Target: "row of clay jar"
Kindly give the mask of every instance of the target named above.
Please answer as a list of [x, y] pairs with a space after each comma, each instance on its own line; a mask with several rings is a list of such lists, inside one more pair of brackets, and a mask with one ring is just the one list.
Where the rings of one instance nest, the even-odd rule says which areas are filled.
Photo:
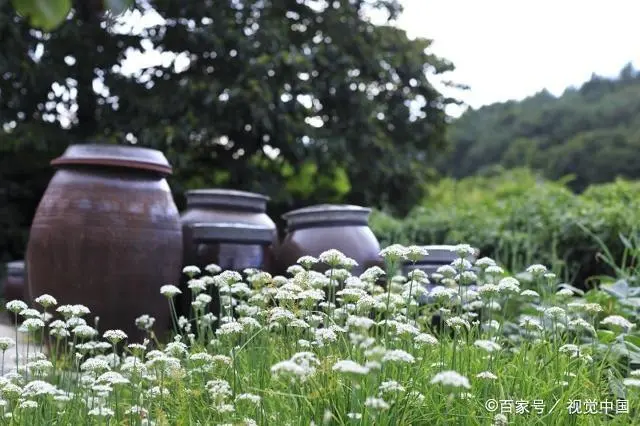
[[[373, 265], [382, 265], [379, 243], [368, 225], [370, 209], [352, 205], [317, 205], [289, 212], [283, 216], [286, 222], [284, 237], [280, 242], [275, 223], [266, 213], [268, 197], [259, 194], [223, 189], [206, 189], [187, 191], [187, 208], [180, 216], [166, 179], [172, 170], [165, 156], [157, 150], [130, 146], [86, 144], [70, 146], [62, 156], [52, 161], [57, 170], [43, 195], [31, 225], [24, 270], [27, 284], [24, 299], [30, 302], [42, 294], [51, 294], [64, 304], [84, 304], [98, 317], [100, 329], [123, 329], [133, 341], [145, 335], [135, 327], [135, 319], [144, 313], [156, 318], [156, 330], [160, 334], [170, 329], [170, 313], [166, 299], [159, 292], [160, 286], [166, 284], [180, 285], [186, 296], [186, 281], [181, 271], [185, 265], [205, 266], [214, 262], [224, 269], [256, 268], [281, 275], [303, 255], [317, 256], [323, 251], [336, 248], [359, 263], [353, 272], [358, 273]], [[183, 297], [177, 307], [180, 313], [188, 313], [190, 297]], [[453, 254], [449, 251], [444, 260], [431, 257], [430, 262], [448, 263]], [[14, 277], [20, 265], [13, 263]]]

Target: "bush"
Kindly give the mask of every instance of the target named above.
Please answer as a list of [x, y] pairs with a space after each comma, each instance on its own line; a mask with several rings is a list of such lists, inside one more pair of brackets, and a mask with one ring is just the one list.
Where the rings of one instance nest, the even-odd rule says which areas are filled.
[[592, 286], [591, 277], [613, 273], [613, 269], [597, 255], [602, 252], [604, 244], [617, 264], [621, 264], [625, 248], [623, 238], [635, 233], [639, 220], [640, 182], [618, 181], [592, 186], [580, 195], [573, 194], [562, 182], [552, 182], [543, 180], [529, 171], [520, 169], [487, 176], [466, 178], [459, 181], [444, 179], [431, 189], [423, 203], [412, 210], [405, 219], [399, 220], [379, 211], [372, 215], [371, 226], [383, 246], [393, 241], [408, 244], [456, 244], [465, 241], [479, 248], [482, 256], [492, 257], [512, 271], [520, 271], [535, 259], [549, 266], [566, 281], [583, 288]]

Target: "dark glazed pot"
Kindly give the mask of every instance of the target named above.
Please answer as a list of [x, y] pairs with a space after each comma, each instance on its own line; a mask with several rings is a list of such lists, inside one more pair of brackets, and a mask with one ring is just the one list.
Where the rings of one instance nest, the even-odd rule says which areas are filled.
[[[15, 300], [27, 301], [26, 292], [26, 286], [25, 265], [24, 261], [15, 261], [6, 263], [6, 274], [3, 279], [2, 286], [3, 296], [5, 304], [10, 301]], [[11, 321], [15, 323], [15, 315], [9, 311], [8, 315]], [[18, 319], [20, 322], [20, 317]]]
[[[196, 223], [187, 225], [195, 248], [191, 264], [195, 265], [203, 269], [209, 264], [217, 264], [224, 270], [233, 270], [241, 272], [248, 267], [263, 270], [271, 270], [272, 263], [273, 228], [268, 226], [236, 223]], [[216, 317], [220, 318], [219, 295], [215, 286], [211, 286], [213, 300], [210, 305], [211, 311]], [[189, 298], [184, 297], [183, 314], [189, 311], [191, 305], [186, 302], [192, 300], [190, 292], [187, 287], [185, 293]]]
[[[247, 232], [251, 234], [247, 229], [261, 229], [262, 233], [265, 228], [271, 232], [272, 246], [276, 246], [278, 242], [277, 229], [275, 223], [266, 213], [266, 209], [269, 198], [261, 194], [227, 189], [201, 189], [188, 191], [186, 195], [187, 203], [186, 209], [182, 215], [184, 255], [183, 266], [195, 264], [199, 266], [206, 266], [201, 263], [203, 258], [197, 251], [202, 249], [201, 243], [195, 241], [191, 225], [198, 224], [210, 226], [216, 232], [224, 232], [231, 237], [227, 242], [234, 242], [233, 236], [240, 238]], [[232, 251], [228, 248], [223, 248], [218, 261], [224, 264], [217, 264], [224, 269], [237, 269], [234, 265], [247, 265], [257, 263], [248, 259], [259, 257], [256, 248], [243, 246], [242, 250], [237, 248]], [[190, 311], [191, 297], [186, 284], [187, 278], [182, 276], [181, 289], [183, 293], [178, 300], [178, 314], [187, 316]], [[273, 272], [272, 261], [266, 261], [262, 267], [268, 272]], [[218, 257], [209, 251], [208, 256], [212, 259]], [[226, 224], [226, 227], [214, 227], [218, 224]], [[211, 260], [206, 263], [216, 263]], [[250, 266], [241, 266], [245, 268]]]
[[167, 300], [159, 292], [161, 285], [179, 283], [182, 258], [182, 235], [178, 211], [165, 178], [172, 170], [163, 153], [151, 149], [127, 146], [87, 144], [70, 146], [62, 156], [51, 162], [58, 169], [49, 184], [35, 214], [27, 247], [28, 287], [31, 300], [42, 294], [51, 294], [62, 304], [82, 304], [90, 308], [92, 315], [86, 321], [93, 326], [93, 316], [100, 316], [99, 327], [101, 332], [110, 329], [121, 329], [128, 334], [130, 342], [138, 341], [145, 335], [135, 327], [135, 319], [142, 314], [148, 314], [156, 318], [155, 330], [161, 337], [169, 330], [170, 318]]
[[[352, 274], [360, 274], [369, 267], [376, 265], [383, 267], [384, 263], [379, 255], [380, 244], [367, 224], [371, 209], [352, 205], [315, 205], [286, 213], [283, 217], [287, 222], [287, 227], [285, 237], [276, 251], [277, 273], [284, 274], [289, 266], [295, 264], [300, 257], [306, 255], [317, 257], [323, 252], [330, 249], [337, 249], [357, 262], [358, 266], [352, 269]], [[320, 271], [327, 268], [320, 266]]]

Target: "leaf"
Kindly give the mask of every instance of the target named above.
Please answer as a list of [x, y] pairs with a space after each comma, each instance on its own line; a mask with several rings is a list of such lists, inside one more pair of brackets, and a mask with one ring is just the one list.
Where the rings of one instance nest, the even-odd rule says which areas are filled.
[[597, 330], [597, 334], [599, 341], [606, 344], [614, 341], [616, 337], [615, 333], [609, 330]]
[[71, 9], [71, 0], [12, 0], [12, 3], [18, 14], [28, 19], [31, 25], [46, 31], [51, 31], [60, 25], [67, 17]]
[[133, 6], [133, 0], [104, 0], [103, 3], [105, 9], [109, 11], [114, 15], [119, 15], [125, 12]]
[[621, 299], [629, 297], [629, 286], [626, 280], [617, 280], [614, 284], [601, 286], [601, 290], [615, 297]]
[[626, 399], [626, 390], [624, 385], [621, 380], [614, 376], [611, 370], [607, 370], [608, 379], [610, 391], [619, 399]]

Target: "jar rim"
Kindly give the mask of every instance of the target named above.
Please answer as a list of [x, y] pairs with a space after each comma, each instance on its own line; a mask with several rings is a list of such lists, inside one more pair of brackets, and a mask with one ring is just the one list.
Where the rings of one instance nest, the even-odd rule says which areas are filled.
[[117, 145], [93, 143], [88, 143], [84, 144], [73, 144], [68, 147], [62, 155], [51, 161], [51, 165], [56, 167], [70, 165], [89, 165], [115, 167], [135, 169], [156, 172], [164, 175], [168, 175], [172, 174], [172, 168], [164, 154], [158, 150], [150, 148], [126, 145]]
[[251, 192], [232, 189], [220, 188], [204, 188], [202, 189], [195, 189], [186, 191], [185, 195], [187, 199], [187, 207], [199, 205], [208, 206], [222, 206], [230, 208], [248, 209], [256, 211], [265, 212], [267, 203], [271, 198], [262, 194]]
[[287, 222], [288, 226], [292, 226], [316, 224], [321, 224], [325, 222], [350, 222], [367, 224], [372, 209], [356, 205], [342, 204], [319, 204], [298, 209], [288, 212], [281, 216]]

